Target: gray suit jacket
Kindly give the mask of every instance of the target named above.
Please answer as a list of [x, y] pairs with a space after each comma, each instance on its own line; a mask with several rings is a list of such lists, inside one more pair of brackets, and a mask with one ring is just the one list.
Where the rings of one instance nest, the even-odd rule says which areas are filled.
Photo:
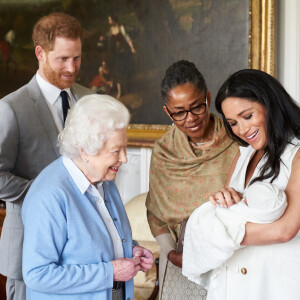
[[[22, 256], [23, 226], [21, 216], [21, 210], [24, 197], [32, 181], [40, 172], [45, 167], [53, 161], [60, 155], [57, 146], [57, 140], [58, 132], [50, 111], [41, 91], [34, 76], [30, 82], [18, 90], [3, 98], [0, 102], [0, 198], [6, 202], [6, 214], [1, 235], [0, 246], [0, 273], [12, 279], [22, 279]], [[77, 84], [73, 84], [71, 90], [76, 100], [87, 94], [92, 94], [92, 91]]]

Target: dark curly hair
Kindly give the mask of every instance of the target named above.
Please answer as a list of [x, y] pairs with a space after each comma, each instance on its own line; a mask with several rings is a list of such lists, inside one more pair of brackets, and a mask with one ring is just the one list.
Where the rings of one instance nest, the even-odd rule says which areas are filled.
[[265, 107], [267, 115], [266, 124], [267, 146], [264, 148], [267, 159], [260, 172], [259, 176], [250, 183], [270, 178], [272, 183], [278, 177], [280, 170], [280, 158], [288, 143], [295, 137], [300, 138], [300, 109], [281, 84], [272, 76], [260, 70], [249, 69], [245, 69], [237, 72], [230, 76], [222, 85], [216, 97], [215, 104], [217, 111], [222, 114], [227, 133], [234, 140], [243, 146], [249, 146], [246, 142], [234, 134], [222, 111], [222, 103], [226, 98], [233, 97], [241, 98], [259, 103]]
[[198, 87], [200, 91], [203, 91], [207, 92], [207, 89], [204, 77], [203, 76], [196, 67], [195, 64], [186, 60], [181, 60], [174, 63], [167, 69], [164, 77], [161, 84], [161, 91], [162, 97], [165, 103], [169, 102], [168, 101], [168, 94], [170, 90], [178, 86], [183, 85], [187, 83], [193, 84], [194, 86]]

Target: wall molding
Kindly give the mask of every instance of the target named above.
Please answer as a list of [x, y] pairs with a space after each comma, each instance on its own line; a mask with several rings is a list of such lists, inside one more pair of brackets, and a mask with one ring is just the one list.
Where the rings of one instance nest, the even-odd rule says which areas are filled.
[[279, 66], [278, 75], [280, 81], [293, 98], [300, 104], [300, 32], [300, 0], [281, 0], [279, 3], [279, 29], [278, 27], [279, 35], [278, 51], [279, 53], [278, 62]]

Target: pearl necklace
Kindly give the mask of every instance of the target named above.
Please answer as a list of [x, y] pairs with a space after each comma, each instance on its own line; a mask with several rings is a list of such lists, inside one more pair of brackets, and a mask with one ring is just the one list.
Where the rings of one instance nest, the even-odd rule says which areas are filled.
[[199, 146], [209, 143], [207, 142], [200, 142], [196, 143], [192, 142], [195, 146]]

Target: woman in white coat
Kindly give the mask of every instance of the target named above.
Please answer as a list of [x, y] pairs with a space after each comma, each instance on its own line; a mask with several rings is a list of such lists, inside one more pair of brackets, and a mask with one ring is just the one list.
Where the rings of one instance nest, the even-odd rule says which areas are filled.
[[228, 207], [240, 201], [245, 188], [255, 182], [270, 182], [278, 186], [279, 190], [284, 190], [287, 196], [288, 206], [283, 216], [275, 222], [268, 224], [261, 224], [247, 223], [245, 236], [241, 243], [245, 247], [235, 252], [232, 258], [225, 263], [226, 271], [226, 300], [275, 300], [283, 299], [296, 300], [300, 299], [300, 169], [300, 109], [278, 81], [263, 71], [245, 69], [237, 72], [229, 77], [220, 89], [216, 98], [216, 108], [222, 114], [228, 134], [241, 145], [240, 150], [233, 164], [226, 186], [220, 191], [209, 198], [213, 204]]

